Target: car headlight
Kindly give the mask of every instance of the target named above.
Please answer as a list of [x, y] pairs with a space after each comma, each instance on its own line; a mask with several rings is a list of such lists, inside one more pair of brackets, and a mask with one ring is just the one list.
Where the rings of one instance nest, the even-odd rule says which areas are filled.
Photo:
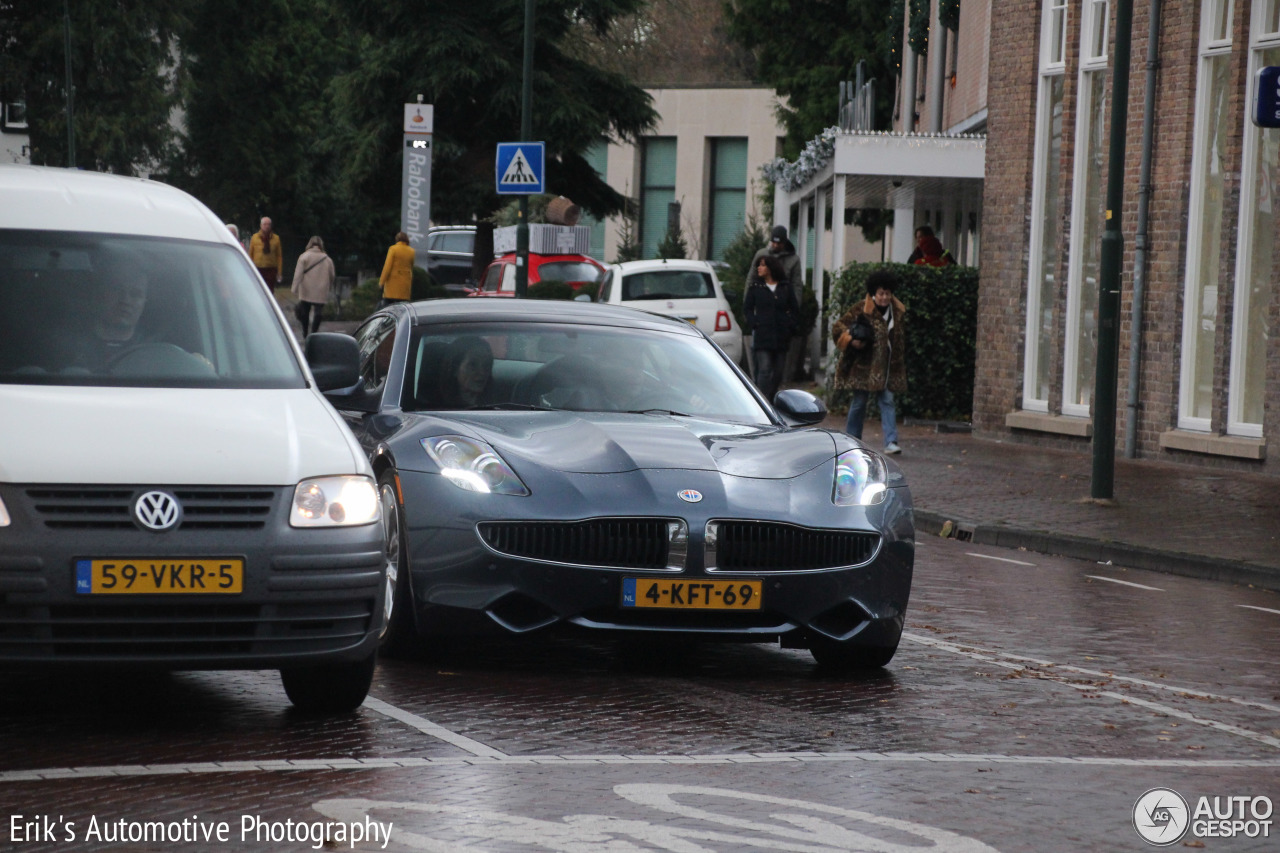
[[380, 517], [380, 504], [375, 482], [367, 476], [351, 475], [312, 478], [302, 481], [296, 486], [289, 522], [294, 527], [325, 527], [362, 525], [378, 521]]
[[838, 506], [869, 506], [883, 502], [886, 494], [887, 469], [883, 459], [874, 453], [860, 449], [845, 451], [837, 457], [832, 501]]
[[423, 438], [421, 444], [433, 461], [439, 466], [441, 474], [456, 486], [465, 490], [486, 493], [525, 496], [531, 493], [505, 461], [485, 442], [454, 435]]
[[10, 516], [4, 503], [2, 498], [0, 498], [0, 527], [5, 527], [10, 525], [11, 521]]

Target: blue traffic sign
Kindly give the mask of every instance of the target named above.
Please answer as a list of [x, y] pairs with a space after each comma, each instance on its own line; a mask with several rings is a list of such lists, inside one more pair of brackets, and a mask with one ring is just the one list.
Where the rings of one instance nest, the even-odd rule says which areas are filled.
[[500, 194], [539, 194], [544, 192], [545, 178], [544, 167], [545, 163], [544, 142], [519, 142], [517, 143], [498, 143], [495, 164], [496, 192]]
[[1266, 128], [1280, 128], [1280, 66], [1266, 66], [1257, 71], [1257, 90], [1252, 118], [1255, 125]]

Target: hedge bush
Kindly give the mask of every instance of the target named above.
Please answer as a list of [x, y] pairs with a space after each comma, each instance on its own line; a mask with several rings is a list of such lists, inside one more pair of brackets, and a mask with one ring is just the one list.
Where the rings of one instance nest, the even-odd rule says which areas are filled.
[[[825, 334], [830, 334], [831, 325], [866, 295], [865, 284], [868, 274], [879, 269], [893, 270], [903, 282], [895, 294], [907, 309], [906, 332], [906, 361], [908, 390], [896, 398], [900, 416], [942, 420], [970, 420], [974, 385], [976, 325], [979, 269], [957, 265], [939, 268], [902, 264], [854, 263], [840, 270], [832, 287], [825, 318]], [[852, 392], [834, 390], [834, 357], [826, 379], [826, 403], [831, 410], [847, 409]]]

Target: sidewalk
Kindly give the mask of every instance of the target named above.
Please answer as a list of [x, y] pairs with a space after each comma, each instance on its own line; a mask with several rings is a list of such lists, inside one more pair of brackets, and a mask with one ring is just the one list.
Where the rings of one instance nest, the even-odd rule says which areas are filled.
[[[941, 432], [936, 424], [909, 424], [899, 427], [902, 454], [892, 457], [906, 473], [915, 505], [917, 535], [940, 535], [949, 521], [948, 535], [978, 543], [1034, 551], [1280, 590], [1280, 479], [1247, 473], [1199, 468], [1152, 460], [1130, 460], [1117, 453], [1112, 502], [1091, 501], [1092, 450], [1077, 452], [1034, 447], [1013, 441], [978, 438], [966, 432]], [[879, 421], [868, 421], [864, 437], [878, 450], [882, 445]], [[823, 426], [842, 431], [845, 419], [833, 414]]]

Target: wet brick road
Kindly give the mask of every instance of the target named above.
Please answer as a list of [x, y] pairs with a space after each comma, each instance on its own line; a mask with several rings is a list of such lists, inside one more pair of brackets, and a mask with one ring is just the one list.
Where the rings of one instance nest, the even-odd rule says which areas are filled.
[[[172, 676], [0, 673], [0, 850], [304, 850], [322, 846], [292, 824], [330, 833], [327, 849], [351, 849], [343, 833], [391, 822], [390, 837], [356, 843], [356, 850], [507, 851], [1007, 851], [1147, 849], [1131, 824], [1134, 803], [1148, 788], [1174, 788], [1194, 808], [1199, 797], [1263, 796], [1280, 801], [1280, 689], [1273, 671], [1280, 645], [1280, 595], [1256, 590], [931, 538], [921, 541], [906, 637], [888, 670], [852, 679], [821, 673], [807, 653], [748, 645], [617, 650], [612, 643], [556, 640], [486, 643], [442, 665], [400, 660], [381, 663], [370, 703], [347, 719], [314, 720], [292, 714], [274, 673], [179, 673]], [[227, 826], [226, 840], [145, 840], [144, 822]], [[1275, 838], [1192, 838], [1179, 843], [1227, 851], [1277, 850]]]

